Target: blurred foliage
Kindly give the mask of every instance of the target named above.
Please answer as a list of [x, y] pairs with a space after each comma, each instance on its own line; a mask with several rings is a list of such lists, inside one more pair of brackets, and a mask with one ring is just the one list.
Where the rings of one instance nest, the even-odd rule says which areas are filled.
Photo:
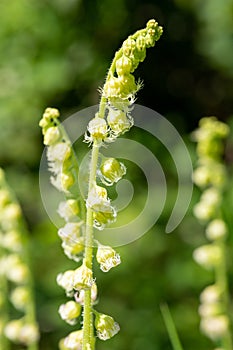
[[[114, 53], [128, 34], [143, 26], [149, 18], [156, 18], [164, 28], [163, 36], [155, 48], [149, 52], [145, 62], [136, 72], [146, 83], [139, 95], [138, 102], [156, 110], [167, 117], [184, 137], [192, 157], [195, 161], [194, 148], [187, 135], [197, 124], [199, 118], [205, 115], [215, 115], [227, 121], [233, 108], [232, 12], [233, 4], [231, 0], [175, 0], [171, 1], [143, 0], [42, 0], [0, 0], [0, 142], [0, 165], [6, 169], [9, 181], [19, 196], [32, 234], [32, 255], [36, 280], [37, 311], [42, 333], [40, 348], [44, 350], [56, 349], [58, 340], [70, 331], [70, 326], [66, 326], [57, 313], [58, 306], [65, 298], [63, 291], [56, 284], [56, 275], [68, 267], [72, 268], [76, 265], [63, 255], [54, 225], [50, 223], [42, 205], [39, 193], [38, 178], [39, 161], [43, 150], [38, 122], [44, 109], [48, 105], [58, 107], [65, 117], [77, 110], [98, 103], [97, 88], [103, 84], [106, 71]], [[192, 206], [199, 194], [195, 191], [190, 208], [184, 220], [174, 233], [166, 235], [164, 230], [175, 196], [176, 172], [171, 166], [169, 155], [164, 154], [164, 149], [155, 145], [153, 150], [161, 163], [168, 180], [168, 198], [164, 212], [156, 226], [147, 234], [135, 242], [121, 248], [122, 265], [105, 275], [96, 269], [100, 297], [99, 309], [104, 312], [110, 312], [121, 325], [121, 333], [106, 343], [98, 342], [98, 350], [110, 349], [172, 349], [158, 307], [165, 300], [169, 305], [185, 349], [205, 350], [212, 347], [207, 339], [199, 333], [197, 310], [200, 290], [211, 281], [211, 276], [196, 265], [192, 260], [192, 250], [203, 242], [202, 230], [192, 216]], [[233, 187], [229, 178], [229, 190], [226, 195], [224, 211], [230, 227], [232, 228], [232, 209]], [[231, 167], [232, 161], [232, 144], [228, 145], [226, 159]], [[137, 180], [139, 192], [143, 189], [139, 173]], [[143, 140], [146, 146], [149, 140]], [[231, 272], [231, 290], [233, 285]]]

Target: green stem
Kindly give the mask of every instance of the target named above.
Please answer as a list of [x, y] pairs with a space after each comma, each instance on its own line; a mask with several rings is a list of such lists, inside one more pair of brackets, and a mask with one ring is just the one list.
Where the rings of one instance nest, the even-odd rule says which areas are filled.
[[[93, 338], [94, 340], [93, 327], [93, 319], [91, 297], [91, 287], [85, 290], [84, 304], [83, 321], [83, 350], [89, 350], [87, 346], [91, 346], [91, 350], [95, 349], [94, 348], [94, 343]], [[87, 207], [86, 220], [85, 243], [84, 262], [88, 268], [92, 269], [93, 242], [94, 237], [93, 236], [93, 214], [91, 209]], [[92, 189], [96, 182], [96, 176], [97, 166], [99, 151], [99, 144], [96, 142], [94, 142], [92, 152], [90, 167], [89, 185], [88, 196], [91, 195]]]
[[174, 350], [183, 350], [183, 348], [180, 341], [175, 325], [170, 312], [169, 308], [167, 304], [163, 304], [159, 306], [162, 314], [165, 325], [170, 339], [172, 346]]
[[[223, 294], [223, 305], [225, 314], [229, 317], [229, 300], [228, 283], [227, 276], [226, 255], [226, 250], [225, 241], [221, 240], [220, 240], [215, 243], [219, 246], [222, 254], [222, 256], [221, 260], [215, 272], [216, 274], [216, 283], [219, 287]], [[225, 350], [232, 350], [232, 340], [231, 335], [230, 328], [229, 326], [228, 330], [225, 335], [222, 339], [222, 345], [224, 349]]]

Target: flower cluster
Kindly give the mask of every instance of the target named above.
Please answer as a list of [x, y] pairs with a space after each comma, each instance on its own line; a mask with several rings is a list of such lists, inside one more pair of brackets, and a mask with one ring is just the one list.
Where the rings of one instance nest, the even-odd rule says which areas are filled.
[[[32, 279], [31, 272], [29, 268], [28, 247], [28, 240], [26, 228], [23, 221], [20, 207], [15, 198], [13, 193], [7, 184], [2, 170], [0, 170], [0, 250], [1, 254], [0, 263], [0, 299], [4, 302], [4, 297], [9, 294], [9, 299], [16, 310], [23, 314], [20, 319], [6, 321], [2, 329], [6, 337], [13, 342], [20, 343], [28, 347], [32, 344], [36, 347], [39, 337], [38, 327], [35, 319], [35, 315], [32, 285]], [[4, 279], [9, 281], [9, 290], [4, 280]], [[0, 317], [2, 317], [2, 313], [0, 310]], [[4, 306], [0, 308], [4, 311]]]
[[154, 46], [156, 41], [159, 40], [162, 33], [162, 29], [155, 20], [152, 19], [147, 22], [146, 28], [139, 30], [124, 41], [120, 50], [116, 52], [113, 63], [110, 70], [103, 88], [103, 96], [107, 98], [110, 103], [114, 106], [117, 104], [117, 109], [120, 109], [118, 103], [126, 102], [126, 105], [131, 102], [141, 85], [140, 83], [135, 83], [135, 79], [132, 74], [138, 66], [140, 62], [143, 62], [146, 56], [146, 49]]
[[[58, 207], [58, 213], [65, 222], [65, 225], [58, 230], [58, 235], [62, 241], [62, 247], [67, 257], [77, 262], [82, 261], [81, 265], [74, 270], [68, 270], [62, 273], [57, 276], [57, 283], [65, 290], [67, 297], [74, 298], [59, 306], [58, 312], [63, 320], [72, 325], [76, 324], [81, 316], [85, 298], [85, 290], [90, 289], [92, 306], [96, 303], [97, 295], [97, 288], [92, 270], [87, 265], [84, 257], [85, 249], [85, 211], [89, 209], [92, 211], [93, 219], [93, 226], [99, 229], [103, 229], [108, 224], [114, 221], [116, 217], [116, 211], [107, 195], [107, 190], [103, 187], [94, 184], [86, 200], [86, 204], [83, 209], [81, 197], [77, 197], [76, 183], [67, 179], [77, 179], [78, 173], [78, 167], [74, 153], [67, 135], [58, 120], [59, 112], [53, 108], [47, 108], [40, 123], [44, 137], [44, 142], [47, 147], [47, 156], [49, 163], [50, 170], [53, 174], [51, 180], [52, 184], [65, 194], [66, 200], [61, 202]], [[98, 175], [104, 184], [110, 185], [119, 181], [126, 171], [124, 165], [113, 158], [108, 158], [101, 163]], [[112, 248], [103, 246], [97, 242], [99, 246], [96, 257], [102, 270], [108, 272], [111, 268], [120, 264], [120, 257]], [[82, 336], [83, 332], [80, 330], [69, 334], [68, 336], [60, 341], [60, 349], [76, 349], [82, 346]], [[89, 123], [88, 129], [93, 138], [100, 140], [104, 139], [107, 130], [104, 119], [96, 118]], [[66, 186], [69, 182], [72, 186]], [[113, 331], [112, 336], [117, 333]], [[57, 136], [52, 139], [52, 135]], [[63, 182], [64, 178], [67, 182]]]
[[[100, 108], [94, 119], [90, 120], [85, 137], [86, 142], [91, 143], [98, 139], [98, 143], [105, 142], [112, 142], [115, 138], [129, 130], [133, 124], [133, 119], [130, 113], [131, 107], [135, 100], [137, 91], [143, 86], [141, 80], [136, 83], [133, 74], [132, 74], [138, 66], [140, 62], [143, 62], [146, 56], [146, 49], [154, 46], [156, 41], [158, 41], [163, 31], [156, 21], [153, 19], [147, 22], [146, 28], [139, 30], [124, 41], [121, 48], [116, 53], [106, 79], [103, 89], [100, 90], [102, 95], [101, 97]], [[104, 104], [104, 108], [102, 108], [102, 104]]]
[[47, 151], [47, 156], [49, 164], [49, 168], [53, 175], [51, 179], [52, 184], [59, 190], [63, 192], [68, 193], [70, 189], [74, 184], [75, 178], [73, 166], [73, 154], [70, 142], [60, 124], [58, 119], [59, 117], [59, 111], [54, 108], [47, 108], [44, 113], [42, 118], [39, 124], [42, 129], [42, 131], [44, 138], [44, 144], [48, 146]]
[[46, 108], [40, 123], [44, 137], [44, 143], [47, 147], [47, 156], [50, 170], [53, 174], [51, 181], [54, 186], [64, 193], [66, 200], [58, 205], [58, 213], [65, 221], [65, 225], [58, 230], [58, 234], [61, 239], [64, 252], [69, 258], [82, 263], [74, 270], [68, 270], [57, 275], [57, 282], [65, 291], [67, 297], [73, 298], [59, 307], [59, 313], [62, 319], [73, 326], [82, 315], [82, 329], [71, 333], [60, 341], [59, 346], [60, 350], [94, 350], [95, 332], [99, 339], [106, 340], [117, 334], [120, 328], [112, 317], [98, 312], [94, 308], [97, 298], [97, 288], [92, 268], [94, 246], [97, 246], [96, 259], [102, 271], [107, 272], [121, 263], [120, 257], [112, 247], [100, 244], [94, 237], [94, 228], [101, 230], [116, 220], [117, 212], [112, 204], [105, 186], [110, 186], [118, 182], [126, 173], [126, 166], [113, 157], [107, 158], [101, 155], [99, 150], [102, 145], [111, 142], [130, 129], [133, 124], [133, 119], [130, 113], [132, 105], [135, 99], [135, 95], [141, 86], [140, 82], [136, 83], [132, 74], [137, 67], [145, 58], [147, 48], [152, 47], [162, 34], [162, 29], [155, 20], [150, 20], [144, 29], [138, 31], [127, 39], [116, 53], [106, 79], [104, 86], [101, 90], [101, 98], [98, 111], [88, 124], [84, 140], [92, 146], [92, 151], [88, 171], [89, 180], [87, 197], [82, 200], [78, 185], [78, 164], [68, 136], [59, 121], [59, 111], [53, 108]]
[[226, 171], [221, 159], [224, 150], [223, 143], [228, 134], [229, 130], [227, 125], [219, 121], [214, 117], [200, 119], [199, 128], [193, 133], [194, 137], [197, 142], [198, 166], [194, 172], [193, 179], [195, 184], [203, 190], [199, 203], [194, 206], [194, 214], [200, 222], [205, 223], [205, 233], [208, 243], [194, 250], [193, 256], [196, 262], [208, 270], [214, 271], [215, 275], [215, 283], [205, 288], [200, 297], [201, 303], [199, 308], [199, 312], [201, 319], [200, 327], [203, 333], [211, 339], [223, 345], [229, 337], [228, 297], [226, 274], [225, 247], [226, 249], [227, 226], [221, 215], [222, 198], [224, 194], [224, 188], [227, 180], [226, 175]]

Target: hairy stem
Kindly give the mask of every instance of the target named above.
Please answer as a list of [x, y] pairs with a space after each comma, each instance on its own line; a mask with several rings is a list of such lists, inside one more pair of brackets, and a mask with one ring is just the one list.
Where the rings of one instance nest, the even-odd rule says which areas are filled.
[[[92, 350], [94, 349], [94, 345], [93, 337], [94, 339], [93, 330], [93, 317], [92, 313], [91, 292], [91, 287], [85, 290], [84, 304], [83, 323], [83, 350], [89, 350], [88, 347]], [[87, 207], [86, 219], [85, 242], [84, 262], [88, 268], [92, 269], [93, 242], [94, 237], [93, 236], [93, 214], [91, 209]], [[97, 166], [99, 151], [99, 146], [97, 142], [94, 142], [93, 146], [90, 167], [89, 186], [88, 193], [88, 197], [90, 194], [92, 189], [96, 182], [96, 176]]]

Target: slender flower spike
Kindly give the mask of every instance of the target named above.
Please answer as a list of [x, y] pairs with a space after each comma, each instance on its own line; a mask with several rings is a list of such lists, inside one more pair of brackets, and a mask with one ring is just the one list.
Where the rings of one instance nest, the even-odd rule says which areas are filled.
[[111, 316], [104, 314], [100, 314], [102, 313], [95, 312], [95, 326], [97, 333], [97, 337], [102, 340], [106, 340], [111, 338], [119, 332], [120, 328], [119, 324], [116, 322], [114, 320]]
[[[119, 181], [126, 174], [126, 168], [122, 163], [113, 158], [107, 158], [100, 164], [100, 147], [116, 140], [116, 138], [130, 129], [134, 122], [130, 113], [138, 91], [142, 86], [141, 80], [135, 81], [133, 73], [137, 67], [146, 57], [146, 49], [155, 45], [162, 33], [162, 29], [155, 20], [149, 20], [144, 28], [131, 35], [124, 41], [122, 46], [116, 53], [108, 72], [105, 83], [101, 90], [101, 97], [99, 105], [99, 109], [94, 118], [89, 121], [84, 138], [84, 142], [88, 143], [92, 148], [88, 172], [88, 191], [84, 205], [79, 187], [78, 166], [72, 144], [58, 119], [60, 113], [55, 109], [47, 108], [40, 123], [44, 137], [44, 143], [47, 147], [47, 156], [49, 164], [49, 169], [52, 173], [51, 183], [66, 195], [65, 201], [59, 204], [58, 213], [66, 222], [65, 226], [59, 229], [58, 234], [62, 241], [62, 247], [66, 255], [71, 259], [83, 262], [76, 270], [69, 270], [57, 276], [57, 283], [66, 291], [67, 295], [75, 299], [60, 306], [59, 311], [62, 319], [71, 324], [75, 323], [82, 307], [82, 330], [73, 332], [59, 342], [59, 350], [95, 350], [95, 343], [93, 318], [95, 314], [95, 324], [97, 336], [103, 340], [109, 339], [119, 332], [120, 327], [111, 316], [98, 313], [93, 309], [97, 298], [97, 288], [93, 274], [93, 252], [96, 241], [94, 228], [101, 230], [116, 220], [117, 212], [112, 205], [105, 187], [99, 186], [100, 181], [106, 186], [110, 186]], [[106, 272], [121, 263], [120, 256], [109, 246], [103, 246], [99, 244], [96, 257], [102, 271]]]
[[130, 36], [124, 41], [121, 49], [117, 51], [107, 78], [102, 92], [104, 97], [114, 106], [117, 103], [121, 102], [125, 103], [125, 110], [130, 104], [130, 100], [134, 99], [135, 94], [141, 88], [141, 83], [136, 83], [133, 75], [132, 74], [140, 62], [144, 60], [146, 56], [146, 49], [155, 45], [155, 43], [160, 37], [162, 33], [162, 29], [155, 20], [148, 21], [145, 29], [139, 30], [134, 34]]
[[100, 265], [100, 269], [104, 272], [108, 272], [111, 268], [115, 267], [121, 263], [120, 255], [116, 253], [116, 251], [112, 248], [109, 246], [105, 246], [99, 245], [97, 251], [96, 257], [97, 261]]

